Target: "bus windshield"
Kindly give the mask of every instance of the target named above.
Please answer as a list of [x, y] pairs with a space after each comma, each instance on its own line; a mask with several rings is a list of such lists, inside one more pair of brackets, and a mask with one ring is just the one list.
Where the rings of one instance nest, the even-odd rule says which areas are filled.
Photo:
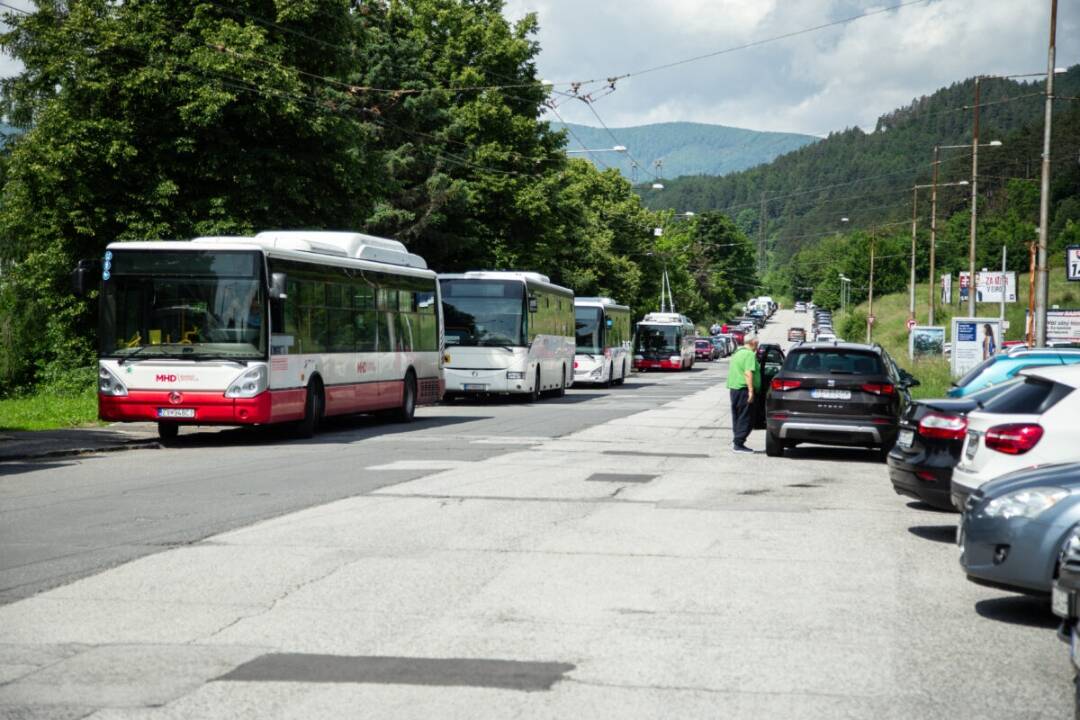
[[601, 308], [593, 307], [580, 307], [575, 309], [576, 345], [576, 352], [583, 354], [597, 354], [603, 352], [602, 330], [604, 323], [604, 315]]
[[257, 252], [116, 250], [107, 260], [110, 264], [103, 286], [100, 337], [102, 357], [128, 358], [137, 355], [141, 358], [179, 357], [194, 359], [222, 358], [233, 359], [258, 359], [266, 356], [265, 294], [262, 279], [262, 255]]
[[473, 279], [442, 279], [441, 283], [446, 345], [469, 346], [525, 346], [525, 283], [516, 281]]
[[635, 345], [635, 352], [644, 356], [655, 355], [670, 355], [680, 353], [679, 328], [673, 326], [639, 325]]

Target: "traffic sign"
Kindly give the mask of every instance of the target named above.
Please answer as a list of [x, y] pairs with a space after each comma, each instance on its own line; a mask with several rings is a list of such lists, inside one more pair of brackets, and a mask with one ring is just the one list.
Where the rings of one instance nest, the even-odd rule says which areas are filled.
[[906, 323], [907, 330], [910, 332], [917, 324], [915, 318], [909, 318]]
[[876, 319], [877, 318], [873, 315], [869, 315], [868, 317], [868, 321], [871, 325], [875, 323]]

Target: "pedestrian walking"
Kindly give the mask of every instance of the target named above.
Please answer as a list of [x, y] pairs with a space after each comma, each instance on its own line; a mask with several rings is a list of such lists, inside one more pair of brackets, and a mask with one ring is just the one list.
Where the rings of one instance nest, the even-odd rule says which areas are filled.
[[760, 367], [756, 355], [759, 340], [755, 334], [746, 337], [744, 345], [731, 357], [727, 385], [729, 390], [732, 416], [733, 444], [733, 453], [754, 453], [752, 449], [748, 448], [745, 443], [751, 431], [755, 393], [760, 384]]

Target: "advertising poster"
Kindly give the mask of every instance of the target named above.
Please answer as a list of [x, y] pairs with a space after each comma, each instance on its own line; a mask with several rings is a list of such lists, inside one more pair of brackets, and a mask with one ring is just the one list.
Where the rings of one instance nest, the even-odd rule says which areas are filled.
[[[1046, 339], [1049, 341], [1075, 343], [1080, 343], [1080, 309], [1052, 309], [1047, 311]], [[1030, 332], [1030, 313], [1026, 313], [1026, 327]]]
[[953, 318], [951, 326], [952, 345], [951, 356], [951, 370], [954, 378], [958, 378], [992, 355], [998, 353], [1001, 349], [1002, 331], [1000, 318]]
[[[1005, 272], [984, 270], [976, 273], [976, 302], [1001, 303], [1003, 294], [1005, 303], [1013, 303], [1017, 302], [1016, 289], [1016, 273], [1012, 271]], [[961, 288], [968, 287], [968, 275], [967, 271], [961, 271]], [[961, 294], [966, 298], [966, 292]]]
[[916, 325], [909, 334], [909, 356], [913, 359], [935, 356], [942, 356], [944, 352], [946, 332], [946, 328], [942, 326], [920, 326]]
[[960, 301], [966, 301], [968, 297], [969, 287], [969, 273], [965, 272], [961, 272], [959, 275], [959, 281], [960, 291], [959, 293]]
[[1069, 245], [1066, 250], [1066, 257], [1067, 279], [1070, 281], [1080, 281], [1080, 245]]
[[941, 276], [941, 304], [946, 305], [951, 304], [952, 300], [952, 278], [951, 274]]

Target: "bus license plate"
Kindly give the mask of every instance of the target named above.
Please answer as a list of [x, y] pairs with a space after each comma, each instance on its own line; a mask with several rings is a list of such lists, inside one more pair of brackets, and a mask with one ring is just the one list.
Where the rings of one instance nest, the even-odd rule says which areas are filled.
[[897, 445], [906, 449], [910, 449], [913, 442], [914, 432], [911, 430], [901, 430], [898, 435], [897, 441]]
[[811, 391], [811, 397], [817, 399], [846, 400], [851, 399], [851, 390], [827, 389], [815, 389]]
[[466, 391], [484, 391], [488, 388], [486, 384], [463, 384], [463, 389]]
[[158, 408], [157, 415], [160, 418], [195, 418], [195, 408]]

